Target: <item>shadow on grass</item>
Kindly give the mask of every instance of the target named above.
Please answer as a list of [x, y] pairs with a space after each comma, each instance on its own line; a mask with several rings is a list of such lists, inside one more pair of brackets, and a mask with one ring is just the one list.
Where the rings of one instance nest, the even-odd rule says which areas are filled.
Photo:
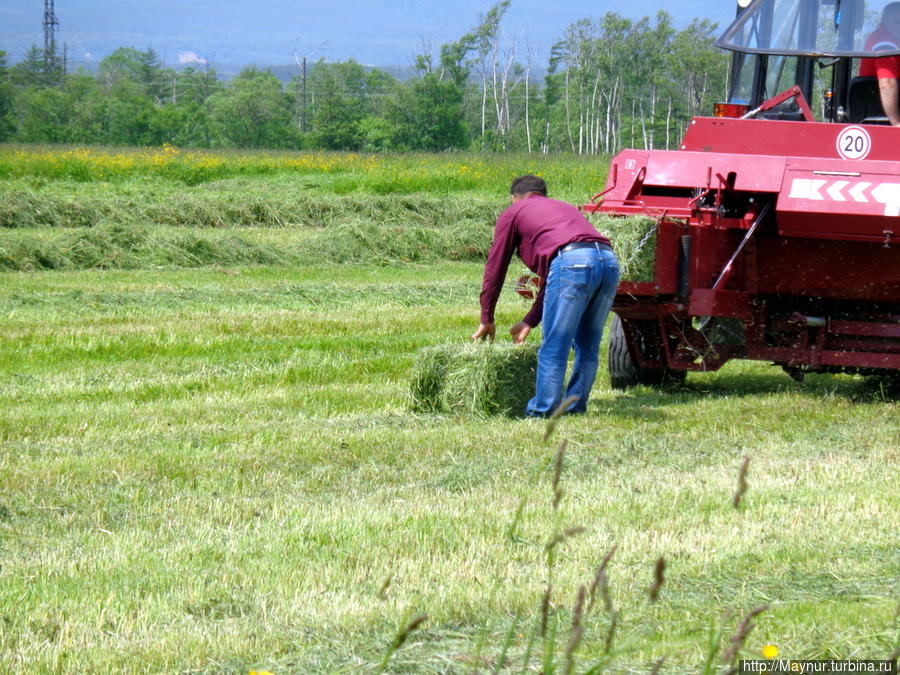
[[803, 383], [793, 381], [786, 375], [777, 372], [767, 373], [691, 373], [684, 384], [659, 389], [643, 386], [631, 389], [624, 395], [617, 396], [608, 402], [607, 412], [624, 418], [661, 419], [666, 415], [656, 407], [692, 404], [702, 400], [753, 397], [784, 393], [815, 398], [842, 398], [854, 403], [892, 402], [898, 400], [898, 389], [876, 379], [845, 375], [817, 374], [807, 375]]

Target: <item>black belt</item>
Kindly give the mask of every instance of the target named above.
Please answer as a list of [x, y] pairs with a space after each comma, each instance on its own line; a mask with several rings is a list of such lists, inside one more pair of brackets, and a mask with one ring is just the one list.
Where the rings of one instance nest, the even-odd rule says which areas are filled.
[[559, 248], [554, 256], [563, 253], [579, 249], [588, 248], [593, 248], [599, 251], [613, 251], [612, 247], [601, 242], [591, 241], [586, 241], [584, 242], [574, 242]]

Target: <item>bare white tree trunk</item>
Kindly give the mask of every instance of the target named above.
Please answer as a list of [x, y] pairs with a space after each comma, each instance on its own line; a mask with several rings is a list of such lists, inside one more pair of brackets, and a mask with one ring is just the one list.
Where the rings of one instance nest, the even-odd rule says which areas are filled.
[[599, 75], [595, 75], [594, 80], [594, 85], [592, 91], [590, 109], [592, 118], [590, 140], [590, 148], [589, 150], [591, 154], [596, 154], [599, 146], [599, 128], [600, 120], [598, 99], [599, 91]]
[[531, 59], [529, 53], [525, 74], [525, 107], [524, 111], [525, 119], [525, 127], [527, 143], [527, 150], [529, 154], [532, 152], [532, 141], [530, 125], [530, 97], [529, 84], [531, 65]]
[[634, 137], [634, 128], [635, 110], [635, 106], [634, 99], [632, 99], [632, 109], [630, 119], [630, 123], [629, 134], [630, 132], [628, 147], [632, 148], [635, 146]]
[[672, 102], [669, 98], [668, 102], [666, 120], [666, 134], [665, 149], [668, 150], [670, 149], [670, 130], [672, 107]]
[[643, 106], [643, 98], [641, 98], [639, 102], [641, 129], [643, 141], [643, 146], [645, 150], [651, 149], [649, 146], [646, 125], [646, 121]]
[[486, 118], [487, 96], [487, 84], [484, 72], [482, 69], [482, 93], [481, 116], [481, 137], [482, 149], [486, 148], [485, 147]]
[[569, 138], [571, 150], [575, 154], [575, 144], [571, 127], [570, 93], [570, 89], [569, 85], [570, 77], [569, 69], [567, 67], [565, 81], [565, 108], [567, 133]]
[[511, 103], [511, 95], [519, 85], [522, 77], [515, 78], [516, 62], [517, 40], [513, 40], [509, 49], [505, 50], [501, 49], [502, 32], [498, 32], [489, 42], [489, 49], [491, 64], [491, 91], [496, 122], [495, 126], [498, 136], [501, 140], [504, 150], [508, 149], [509, 136], [512, 128]]

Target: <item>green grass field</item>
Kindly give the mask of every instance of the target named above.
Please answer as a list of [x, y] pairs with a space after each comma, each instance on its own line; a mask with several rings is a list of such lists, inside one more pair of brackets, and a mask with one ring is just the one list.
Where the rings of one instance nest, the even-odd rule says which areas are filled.
[[[763, 363], [731, 363], [717, 373], [693, 374], [681, 390], [613, 392], [601, 372], [587, 417], [561, 419], [547, 443], [541, 421], [413, 414], [408, 391], [413, 360], [424, 346], [467, 338], [477, 325], [481, 253], [507, 186], [398, 193], [396, 202], [431, 204], [429, 209], [361, 210], [376, 197], [364, 183], [341, 195], [329, 188], [332, 174], [296, 171], [244, 176], [233, 189], [154, 178], [155, 197], [132, 175], [114, 183], [16, 175], [0, 181], [5, 228], [0, 236], [0, 390], [0, 672], [311, 673], [647, 673], [663, 658], [660, 673], [725, 673], [734, 637], [742, 658], [759, 657], [763, 645], [776, 645], [785, 658], [886, 658], [900, 646], [897, 470], [900, 444], [897, 402], [875, 385], [851, 376], [809, 376], [803, 385]], [[269, 219], [196, 223], [146, 216], [167, 203], [239, 210], [242, 193], [270, 206]], [[41, 204], [63, 204], [68, 194], [107, 214], [87, 221], [39, 222]], [[118, 231], [126, 243], [112, 249], [99, 237], [100, 260], [72, 247], [79, 234]], [[527, 307], [509, 291], [498, 309], [500, 329], [518, 320]], [[573, 202], [599, 189], [586, 171], [563, 192]], [[732, 503], [743, 458], [750, 457], [746, 492], [738, 509]], [[656, 602], [648, 597], [660, 556], [666, 563]], [[294, 192], [308, 198], [315, 223], [302, 220]], [[737, 636], [749, 611], [765, 605], [747, 636]], [[549, 166], [570, 177], [580, 175], [575, 159]], [[49, 251], [64, 257], [58, 265], [33, 264]], [[188, 234], [206, 243], [195, 250], [182, 243]], [[596, 568], [616, 545], [599, 583]], [[368, 235], [363, 251], [342, 246]], [[502, 167], [514, 174], [522, 165], [508, 158]]]

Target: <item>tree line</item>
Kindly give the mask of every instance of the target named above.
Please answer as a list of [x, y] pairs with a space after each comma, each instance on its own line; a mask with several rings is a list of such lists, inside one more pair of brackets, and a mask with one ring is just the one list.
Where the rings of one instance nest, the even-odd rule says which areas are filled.
[[679, 31], [666, 11], [635, 21], [611, 12], [596, 21], [583, 19], [572, 24], [554, 46], [540, 78], [528, 44], [504, 31], [503, 18], [511, 0], [501, 0], [482, 16], [472, 30], [454, 41], [415, 58], [415, 75], [404, 82], [381, 70], [367, 68], [354, 61], [312, 63], [284, 84], [270, 71], [249, 66], [227, 83], [219, 79], [212, 65], [174, 70], [165, 66], [153, 49], [120, 48], [101, 61], [96, 72], [65, 72], [58, 58], [34, 47], [14, 66], [0, 50], [0, 141], [153, 146], [167, 143], [182, 147], [380, 151], [469, 149], [491, 151], [609, 153], [622, 147], [665, 148], [676, 144], [691, 116], [710, 113], [712, 103], [725, 97], [728, 58], [713, 47], [716, 24], [698, 19]]

